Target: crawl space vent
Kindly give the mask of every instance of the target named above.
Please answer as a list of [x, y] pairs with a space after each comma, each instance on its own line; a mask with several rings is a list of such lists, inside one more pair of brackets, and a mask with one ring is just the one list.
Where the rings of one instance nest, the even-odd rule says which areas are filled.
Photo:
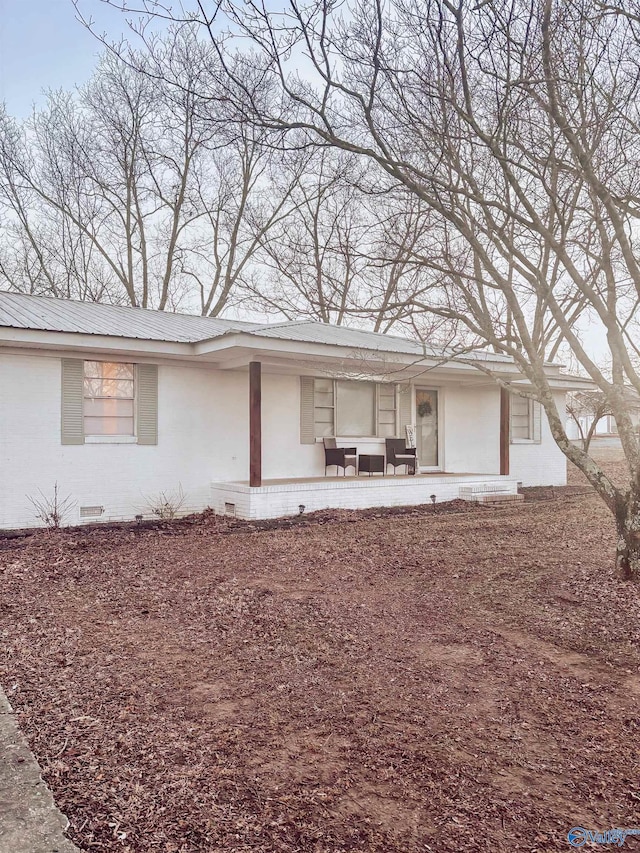
[[226, 502], [225, 501], [224, 508], [225, 515], [236, 516], [236, 506], [234, 503]]
[[83, 518], [93, 517], [97, 517], [102, 515], [104, 511], [104, 506], [80, 506], [80, 517]]

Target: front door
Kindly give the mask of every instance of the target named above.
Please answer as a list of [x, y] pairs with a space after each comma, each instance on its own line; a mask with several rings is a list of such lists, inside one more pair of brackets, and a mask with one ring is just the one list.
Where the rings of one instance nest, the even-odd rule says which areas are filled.
[[438, 391], [416, 388], [416, 443], [418, 463], [421, 468], [437, 468], [439, 463], [438, 444]]

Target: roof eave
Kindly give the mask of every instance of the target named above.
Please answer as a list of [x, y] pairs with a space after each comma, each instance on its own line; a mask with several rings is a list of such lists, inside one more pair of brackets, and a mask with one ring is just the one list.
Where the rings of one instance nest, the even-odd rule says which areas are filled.
[[261, 335], [255, 332], [230, 331], [218, 336], [200, 341], [194, 344], [194, 353], [199, 357], [219, 352], [232, 347], [242, 347], [254, 351], [258, 354], [262, 351], [278, 351], [284, 354], [314, 356], [321, 358], [331, 356], [354, 358], [354, 354], [362, 353], [363, 357], [379, 363], [386, 360], [392, 360], [396, 362], [426, 366], [434, 365], [451, 366], [455, 369], [474, 368], [473, 362], [484, 365], [492, 365], [496, 370], [513, 372], [514, 363], [501, 357], [494, 359], [488, 354], [486, 358], [471, 358], [467, 361], [445, 356], [441, 357], [436, 354], [409, 353], [368, 347], [320, 342], [311, 342]]
[[32, 349], [41, 349], [75, 351], [86, 351], [139, 352], [143, 354], [157, 354], [167, 356], [193, 356], [193, 344], [188, 342], [166, 341], [137, 338], [131, 338], [85, 333], [5, 327], [0, 327], [0, 346], [8, 346]]

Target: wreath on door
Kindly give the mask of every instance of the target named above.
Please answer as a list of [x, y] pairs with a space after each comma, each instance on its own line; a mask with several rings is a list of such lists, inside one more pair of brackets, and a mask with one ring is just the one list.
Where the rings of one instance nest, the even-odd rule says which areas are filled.
[[418, 403], [417, 408], [417, 414], [421, 417], [426, 417], [432, 414], [432, 406], [431, 401], [428, 400]]

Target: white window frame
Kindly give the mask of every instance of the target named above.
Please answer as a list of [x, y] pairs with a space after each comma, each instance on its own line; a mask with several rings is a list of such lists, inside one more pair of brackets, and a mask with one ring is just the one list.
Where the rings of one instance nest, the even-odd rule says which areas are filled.
[[[396, 383], [375, 383], [374, 418], [376, 433], [376, 437], [381, 439], [397, 437], [398, 433], [399, 403], [398, 405], [398, 389]], [[393, 434], [390, 436], [381, 435], [380, 411], [381, 389], [393, 388]], [[388, 426], [387, 423], [382, 426]]]
[[[313, 377], [314, 385], [314, 400], [313, 413], [314, 433], [317, 433], [316, 409], [332, 410], [333, 414], [332, 434], [324, 437], [351, 439], [375, 439], [382, 440], [387, 437], [394, 437], [381, 435], [380, 412], [380, 388], [393, 387], [394, 410], [393, 435], [397, 433], [398, 405], [398, 390], [395, 383], [383, 383], [367, 380], [357, 380], [322, 377]], [[339, 415], [339, 411], [337, 391], [337, 386], [340, 381], [351, 382], [359, 382], [373, 386], [373, 414], [374, 434], [345, 434], [337, 432], [337, 426]], [[315, 384], [318, 380], [331, 382], [332, 392], [332, 405], [317, 406], [315, 399]], [[323, 436], [315, 434], [315, 442], [322, 441]]]
[[122, 364], [131, 365], [133, 376], [133, 398], [120, 398], [128, 400], [131, 399], [133, 404], [133, 430], [132, 434], [104, 434], [84, 433], [84, 444], [137, 444], [138, 439], [137, 434], [137, 393], [138, 389], [137, 370], [137, 364], [126, 361], [116, 361], [112, 359], [108, 360], [95, 358], [83, 359], [83, 394], [82, 398], [83, 406], [83, 428], [85, 420], [85, 401], [87, 398], [84, 391], [85, 368], [86, 362], [99, 362], [109, 364]]
[[[511, 397], [509, 411], [509, 426], [510, 444], [532, 444], [537, 443], [535, 437], [534, 414], [534, 400], [528, 397], [523, 397], [512, 393]], [[513, 404], [514, 398], [523, 401], [527, 404], [528, 428], [528, 437], [515, 437], [513, 434]]]

